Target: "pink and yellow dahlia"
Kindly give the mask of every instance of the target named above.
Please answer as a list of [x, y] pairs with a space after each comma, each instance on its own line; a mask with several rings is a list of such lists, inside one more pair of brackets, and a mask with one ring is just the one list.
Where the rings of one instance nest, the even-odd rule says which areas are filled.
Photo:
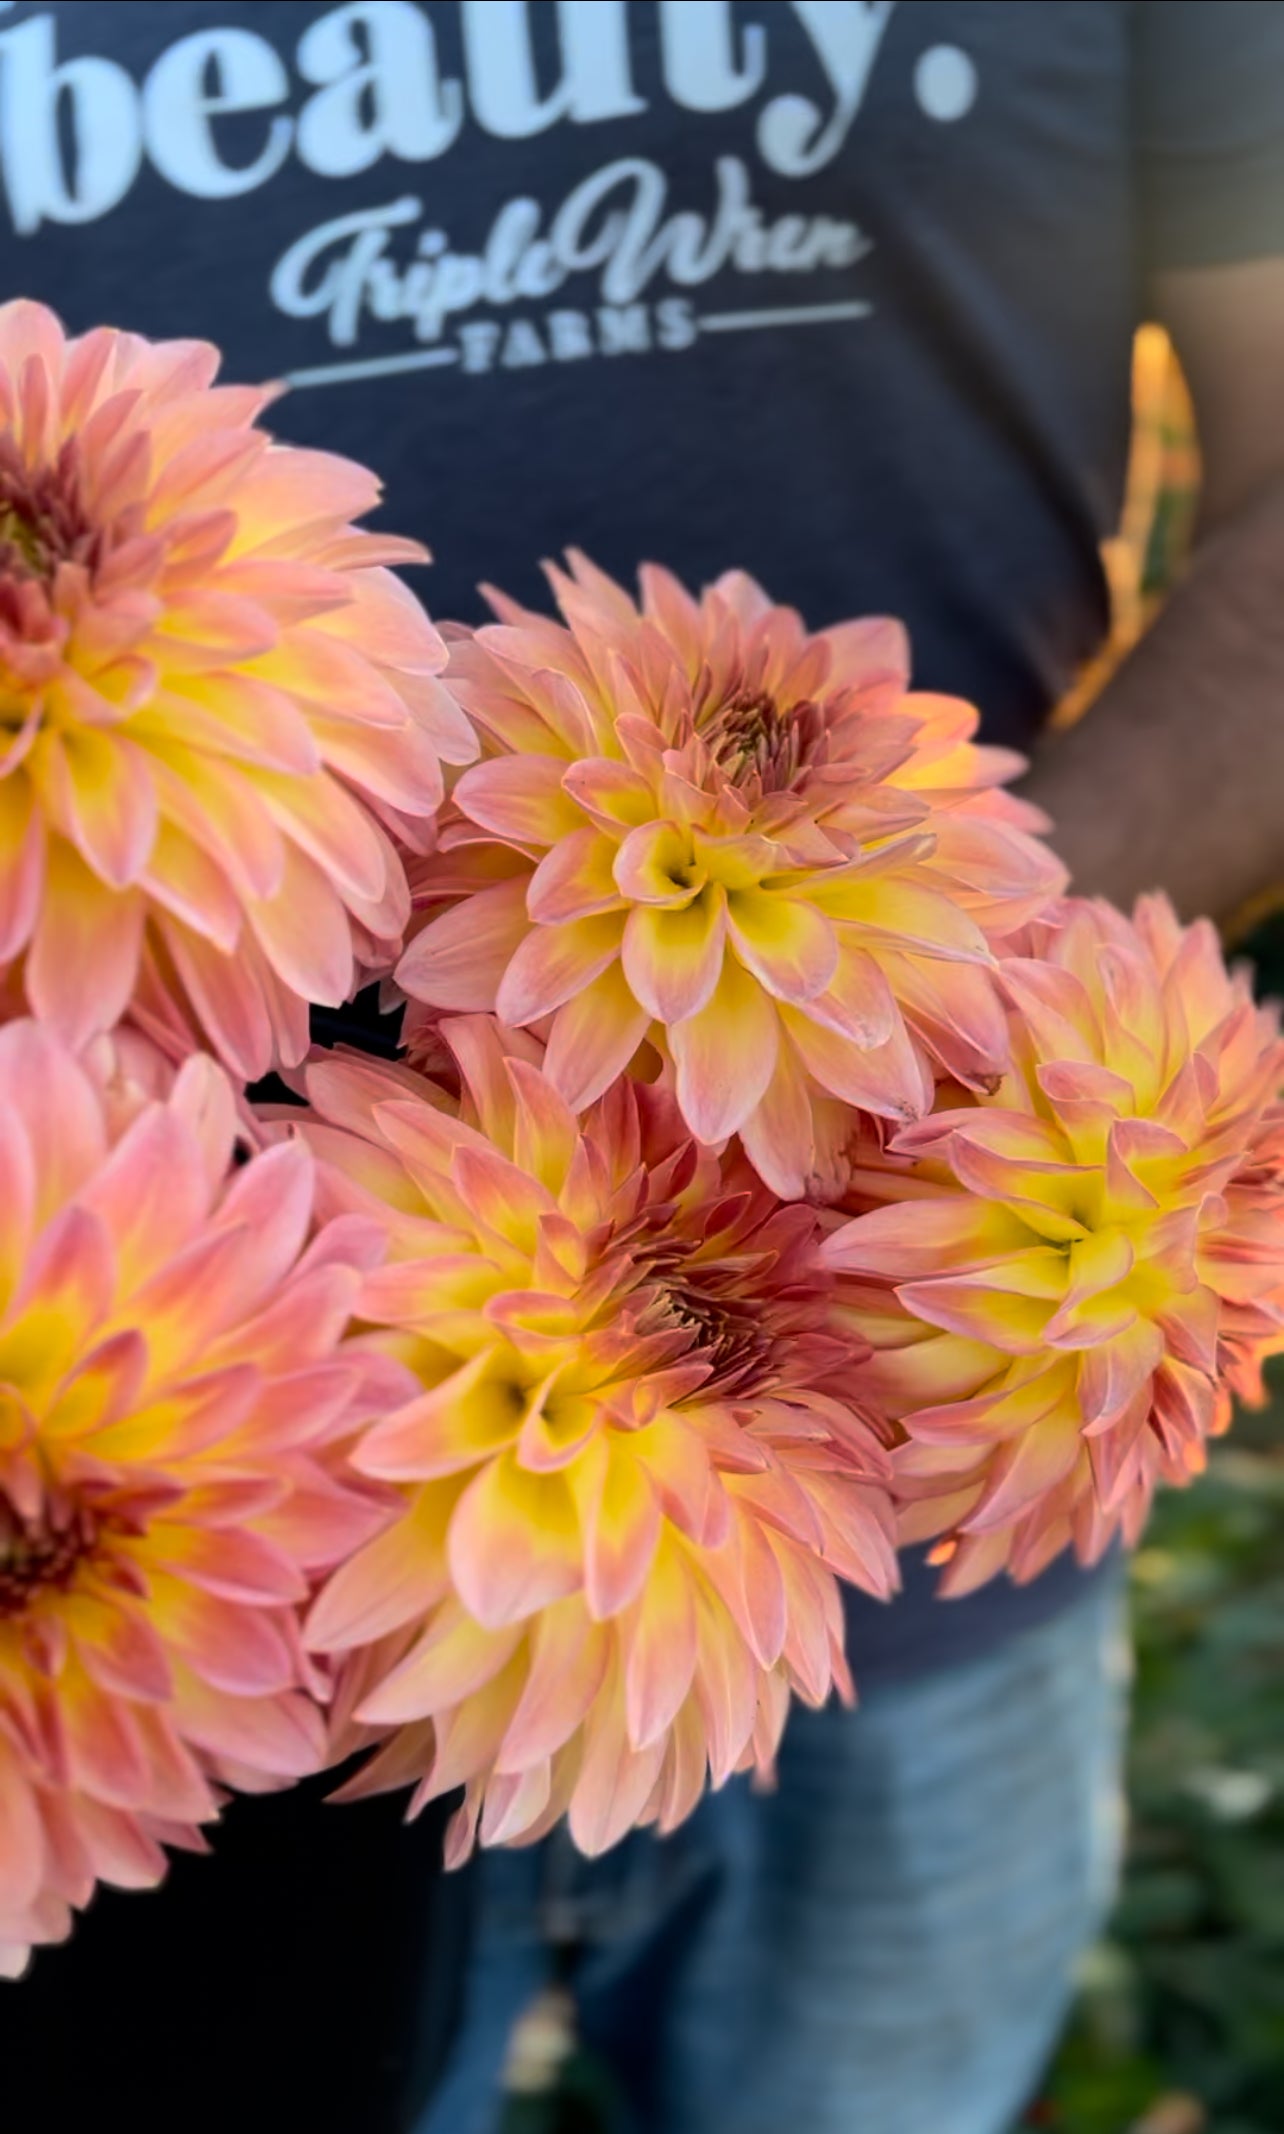
[[817, 1163], [816, 1107], [837, 1101], [901, 1122], [928, 1109], [937, 1068], [981, 1087], [1005, 1066], [1006, 1038], [989, 943], [1027, 921], [1063, 883], [1059, 865], [1031, 833], [1043, 818], [999, 788], [1021, 759], [974, 744], [976, 712], [956, 700], [907, 693], [907, 648], [898, 624], [853, 621], [815, 635], [739, 573], [723, 577], [696, 602], [664, 571], [643, 569], [641, 606], [578, 556], [569, 577], [552, 571], [563, 623], [494, 601], [502, 621], [452, 645], [450, 685], [485, 737], [486, 759], [457, 780], [438, 855], [412, 868], [416, 904], [430, 916], [396, 973], [407, 994], [445, 1009], [492, 1009], [510, 1026], [548, 1025], [546, 1074], [576, 1109], [600, 1095], [648, 1038], [670, 1058], [682, 1116], [703, 1143], [738, 1133], [760, 1176], [786, 1198], [807, 1190]]
[[442, 790], [440, 759], [462, 764], [476, 752], [468, 725], [439, 679], [446, 648], [388, 563], [422, 558], [416, 545], [357, 530], [350, 522], [378, 502], [379, 483], [360, 467], [322, 453], [282, 448], [254, 424], [274, 390], [213, 386], [218, 351], [200, 342], [157, 343], [105, 328], [69, 340], [52, 314], [33, 303], [0, 306], [0, 959], [32, 1010], [76, 1043], [115, 1023], [133, 997], [170, 1048], [190, 1049], [195, 1028], [243, 1079], [304, 1056], [308, 1003], [346, 1000], [362, 973], [394, 962], [410, 907], [403, 865], [390, 837], [423, 851]]
[[1158, 1481], [1186, 1482], [1204, 1466], [1206, 1439], [1228, 1423], [1230, 1388], [1250, 1392], [1261, 1353], [1280, 1346], [1284, 1314], [1284, 1049], [1274, 1014], [1254, 1006], [1246, 976], [1228, 976], [1210, 924], [1181, 928], [1164, 898], [1141, 899], [1132, 923], [1104, 904], [1071, 900], [1029, 934], [1030, 956], [1003, 964], [1013, 1030], [1014, 1068], [992, 1096], [954, 1092], [935, 1115], [903, 1131], [849, 1183], [852, 1202], [868, 1208], [829, 1240], [830, 1264], [867, 1285], [851, 1316], [875, 1352], [858, 1374], [867, 1394], [902, 1423], [908, 1441], [895, 1454], [905, 1541], [944, 1536], [945, 1591], [966, 1592], [1001, 1568], [1030, 1580], [1067, 1544], [1091, 1563], [1118, 1532], [1136, 1542]]
[[366, 1538], [386, 1515], [341, 1468], [342, 1442], [371, 1397], [374, 1359], [337, 1347], [364, 1271], [380, 1252], [379, 1232], [356, 1220], [329, 1225], [310, 1244], [314, 1163], [302, 1144], [273, 1149], [231, 1169], [238, 1118], [222, 1071], [198, 1055], [173, 1076], [137, 1048], [100, 1045], [87, 1066], [41, 1025], [14, 1021], [0, 1033], [0, 1976], [19, 1975], [32, 1945], [61, 1939], [98, 1881], [147, 1887], [165, 1873], [164, 1844], [201, 1847], [199, 1826], [217, 1813], [222, 1783], [277, 1786], [321, 1763], [325, 1731], [314, 1699], [325, 1685], [301, 1647], [297, 1612], [316, 1579]]
[[319, 1653], [350, 1656], [336, 1696], [336, 1754], [379, 1736], [385, 1742], [350, 1792], [417, 1784], [414, 1805], [464, 1785], [448, 1856], [482, 1843], [531, 1841], [566, 1813], [577, 1845], [596, 1853], [642, 1821], [669, 1829], [734, 1769], [770, 1764], [792, 1692], [815, 1704], [847, 1684], [836, 1573], [884, 1595], [896, 1584], [886, 1451], [849, 1392], [859, 1342], [834, 1322], [835, 1279], [821, 1265], [817, 1211], [778, 1203], [739, 1156], [722, 1159], [694, 1143], [665, 1093], [620, 1082], [579, 1121], [538, 1070], [539, 1047], [482, 1017], [443, 1025], [459, 1069], [460, 1097], [406, 1069], [335, 1057], [306, 1071], [314, 1118], [301, 1128], [321, 1159], [325, 1207], [382, 1214], [390, 1229], [389, 1260], [365, 1280], [359, 1340], [418, 1380], [416, 1396], [365, 1432], [351, 1456], [361, 1474], [400, 1489], [402, 1516], [335, 1573], [308, 1617], [307, 1642]]
[[1005, 1030], [992, 975], [991, 939], [1025, 923], [1063, 883], [1058, 863], [1031, 833], [1042, 817], [998, 788], [1021, 758], [975, 745], [976, 711], [948, 698], [906, 695], [906, 643], [896, 622], [847, 623], [810, 637], [791, 608], [774, 608], [751, 578], [729, 573], [697, 602], [662, 570], [643, 570], [641, 608], [579, 556], [569, 577], [553, 571], [563, 624], [495, 600], [502, 622], [452, 646], [451, 684], [486, 739], [486, 759], [456, 782], [439, 854], [413, 867], [417, 906], [433, 914], [401, 961], [396, 980], [416, 999], [452, 1009], [492, 1009], [514, 1027], [549, 1021], [546, 1073], [576, 1109], [600, 1095], [648, 1039], [670, 1056], [680, 1111], [702, 1143], [739, 1133], [759, 1174], [787, 1198], [807, 1190], [817, 1166], [817, 1105], [848, 1104], [900, 1121], [927, 1110], [935, 1068], [980, 1085], [1005, 1066]]

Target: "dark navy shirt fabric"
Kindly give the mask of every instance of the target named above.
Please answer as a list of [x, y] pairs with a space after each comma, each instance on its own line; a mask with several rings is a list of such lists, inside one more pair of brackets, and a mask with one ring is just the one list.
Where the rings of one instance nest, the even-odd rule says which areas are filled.
[[[478, 618], [480, 577], [538, 601], [538, 559], [576, 542], [618, 574], [653, 556], [695, 583], [740, 564], [818, 625], [858, 612], [892, 611], [910, 625], [918, 683], [973, 698], [990, 739], [1025, 743], [1104, 629], [1099, 543], [1117, 521], [1127, 442], [1130, 344], [1152, 267], [1225, 263], [1284, 250], [1284, 5], [1258, 0], [467, 0], [132, 2], [0, 6], [0, 293], [43, 297], [77, 330], [104, 319], [154, 335], [216, 338], [232, 378], [293, 380], [271, 419], [280, 435], [369, 461], [387, 481], [387, 522], [430, 543], [437, 561], [419, 586], [438, 617]], [[1063, 1604], [1080, 1575], [1063, 1564], [1021, 1595], [1003, 1583], [943, 1608], [916, 1558], [906, 1599], [886, 1609], [854, 1599], [853, 1659], [863, 1679], [952, 1660]]]

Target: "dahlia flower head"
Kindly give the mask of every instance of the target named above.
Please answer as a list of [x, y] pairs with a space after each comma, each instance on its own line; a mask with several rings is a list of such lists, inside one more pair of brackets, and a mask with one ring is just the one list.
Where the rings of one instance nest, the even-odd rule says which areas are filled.
[[255, 424], [276, 389], [214, 386], [219, 352], [202, 342], [155, 343], [104, 327], [70, 340], [49, 310], [24, 300], [0, 307], [0, 983], [76, 1045], [114, 1025], [129, 1006], [176, 1055], [203, 1041], [243, 1080], [305, 1055], [308, 1001], [336, 1005], [397, 957], [410, 905], [400, 847], [425, 850], [442, 790], [441, 762], [466, 763], [476, 751], [469, 725], [439, 679], [446, 648], [388, 564], [424, 558], [417, 545], [353, 528], [381, 492], [366, 470], [321, 452], [282, 448]]
[[830, 1264], [866, 1286], [852, 1320], [875, 1352], [858, 1373], [864, 1393], [901, 1423], [907, 1441], [895, 1453], [903, 1542], [940, 1538], [945, 1592], [965, 1593], [1003, 1568], [1025, 1582], [1068, 1545], [1088, 1564], [1119, 1534], [1136, 1543], [1158, 1482], [1185, 1483], [1205, 1465], [1207, 1439], [1228, 1425], [1231, 1393], [1260, 1395], [1259, 1361], [1284, 1344], [1284, 1054], [1275, 1013], [1254, 1005], [1246, 975], [1229, 975], [1209, 922], [1182, 928], [1165, 898], [1143, 897], [1131, 922], [1105, 903], [1069, 900], [1025, 937], [1028, 954], [1001, 966], [1012, 1021], [1013, 1068], [992, 1095], [942, 1090], [939, 1109], [852, 1170], [848, 1204], [866, 1209], [829, 1239]]
[[899, 624], [852, 621], [814, 635], [741, 573], [724, 576], [697, 601], [661, 569], [641, 571], [641, 606], [581, 556], [571, 555], [571, 575], [550, 570], [563, 621], [545, 618], [490, 595], [501, 622], [452, 641], [448, 683], [483, 735], [485, 758], [455, 782], [436, 855], [411, 863], [418, 930], [398, 967], [397, 982], [411, 998], [448, 1010], [493, 1010], [510, 1027], [536, 1027], [547, 1040], [546, 1075], [576, 1110], [597, 1098], [649, 1042], [668, 1064], [684, 1121], [702, 1143], [717, 1144], [736, 1132], [760, 1176], [784, 1198], [811, 1189], [849, 1105], [901, 1124], [928, 1110], [937, 1072], [982, 1088], [1006, 1066], [1007, 1030], [994, 980], [992, 942], [1029, 921], [1065, 883], [1057, 861], [1034, 834], [1044, 818], [1000, 788], [1022, 759], [975, 743], [976, 712], [951, 698], [907, 693], [909, 655]]
[[14, 1021], [0, 1034], [0, 1976], [19, 1976], [33, 1945], [62, 1939], [98, 1881], [141, 1888], [163, 1877], [167, 1843], [197, 1849], [227, 1785], [274, 1788], [322, 1765], [326, 1735], [317, 1703], [327, 1683], [300, 1643], [299, 1609], [323, 1574], [366, 1539], [387, 1514], [342, 1467], [343, 1444], [378, 1393], [378, 1360], [338, 1346], [365, 1270], [381, 1252], [380, 1232], [357, 1219], [332, 1224], [312, 1237], [313, 1161], [302, 1144], [259, 1152], [233, 1167], [238, 1112], [226, 1076], [203, 1055], [173, 1073], [135, 1037], [98, 1041], [82, 1062], [47, 1027]]
[[334, 1055], [305, 1071], [312, 1114], [298, 1129], [318, 1155], [327, 1213], [380, 1214], [390, 1228], [389, 1258], [363, 1284], [358, 1342], [410, 1375], [414, 1395], [363, 1432], [350, 1457], [362, 1475], [400, 1491], [399, 1516], [334, 1573], [307, 1617], [308, 1645], [339, 1663], [331, 1753], [382, 1742], [348, 1794], [416, 1784], [412, 1808], [463, 1785], [446, 1852], [453, 1864], [475, 1843], [532, 1842], [565, 1814], [576, 1845], [595, 1854], [640, 1822], [670, 1829], [734, 1769], [770, 1766], [792, 1692], [815, 1704], [848, 1685], [836, 1573], [882, 1596], [897, 1582], [884, 1433], [851, 1400], [852, 1365], [864, 1346], [833, 1317], [840, 1282], [820, 1261], [820, 1211], [778, 1203], [739, 1155], [719, 1156], [695, 1143], [667, 1092], [619, 1081], [578, 1119], [540, 1071], [540, 1046], [479, 1016], [441, 1026], [457, 1068], [453, 1086], [398, 1067]]

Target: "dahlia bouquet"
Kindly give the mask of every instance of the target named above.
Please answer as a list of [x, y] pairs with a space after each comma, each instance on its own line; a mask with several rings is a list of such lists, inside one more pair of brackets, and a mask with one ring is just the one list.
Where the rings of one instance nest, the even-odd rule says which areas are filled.
[[[154, 1885], [173, 1845], [201, 1848], [225, 1798], [340, 1764], [342, 1793], [408, 1788], [410, 1808], [462, 1788], [447, 1851], [533, 1840], [563, 1818], [588, 1853], [643, 1823], [668, 1831], [733, 1771], [768, 1772], [792, 1698], [851, 1697], [839, 1581], [890, 1596], [901, 1542], [932, 1542], [947, 1594], [1137, 1538], [1158, 1481], [1186, 1482], [1284, 1334], [1284, 1045], [1205, 925], [1183, 928], [1158, 896], [1131, 915], [1070, 897], [1037, 813], [1006, 789], [1021, 759], [978, 743], [972, 708], [913, 690], [900, 626], [863, 619], [815, 633], [737, 572], [696, 596], [648, 566], [636, 600], [577, 554], [551, 575], [556, 617], [489, 595], [494, 623], [440, 635], [390, 566], [425, 560], [416, 545], [357, 529], [379, 486], [350, 462], [277, 444], [258, 423], [272, 393], [216, 385], [217, 351], [100, 329], [74, 340], [38, 305], [0, 309], [0, 1974], [65, 1933], [97, 1884]], [[375, 983], [403, 1016], [397, 1060], [311, 1046], [308, 1015]]]

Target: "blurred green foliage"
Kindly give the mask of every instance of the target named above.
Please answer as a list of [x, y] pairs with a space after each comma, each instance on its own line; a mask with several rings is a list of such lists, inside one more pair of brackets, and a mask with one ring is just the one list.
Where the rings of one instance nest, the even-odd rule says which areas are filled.
[[1239, 1419], [1233, 1437], [1215, 1448], [1209, 1474], [1191, 1490], [1163, 1496], [1133, 1571], [1137, 1672], [1130, 1777], [1131, 1831], [1123, 1887], [1107, 1940], [1087, 1960], [1078, 2014], [1031, 2125], [1064, 2134], [1281, 2134], [1284, 2129], [1284, 1376], [1278, 1376], [1271, 1408]]

